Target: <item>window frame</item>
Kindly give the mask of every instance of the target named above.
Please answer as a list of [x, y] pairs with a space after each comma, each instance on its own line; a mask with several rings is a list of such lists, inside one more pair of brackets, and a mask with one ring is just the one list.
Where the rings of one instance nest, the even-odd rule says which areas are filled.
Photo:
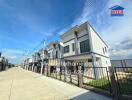
[[90, 52], [90, 47], [89, 40], [87, 39], [80, 42], [80, 53], [85, 53]]
[[72, 51], [75, 51], [75, 43], [72, 43]]
[[64, 54], [67, 53], [69, 53], [70, 50], [68, 49], [70, 49], [69, 46], [70, 45], [68, 45], [64, 47]]

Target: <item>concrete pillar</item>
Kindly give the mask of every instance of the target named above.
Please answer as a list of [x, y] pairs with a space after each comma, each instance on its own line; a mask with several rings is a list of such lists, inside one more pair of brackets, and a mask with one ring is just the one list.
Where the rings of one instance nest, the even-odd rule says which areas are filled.
[[27, 64], [27, 71], [29, 68], [29, 64]]
[[92, 54], [92, 62], [93, 68], [94, 78], [97, 79], [97, 74], [96, 63], [96, 59], [95, 54]]
[[48, 66], [49, 65], [45, 64], [45, 75], [48, 76]]
[[77, 71], [76, 70], [76, 66], [74, 64], [74, 73], [75, 75]]
[[27, 66], [26, 64], [25, 67], [25, 71], [27, 67]]
[[35, 71], [33, 70], [34, 68], [34, 64], [32, 64], [32, 68], [31, 71]]
[[47, 67], [47, 74], [49, 77], [51, 73], [50, 72], [50, 68], [52, 67], [48, 66]]
[[44, 65], [42, 60], [41, 65], [41, 74], [43, 74], [43, 65]]
[[8, 70], [8, 65], [6, 65], [6, 69], [4, 70]]
[[34, 66], [34, 72], [37, 72], [37, 66]]
[[78, 85], [79, 87], [83, 87], [83, 75], [81, 69], [82, 66], [78, 66]]
[[74, 32], [75, 42], [75, 49], [74, 47], [75, 51], [75, 55], [78, 55], [78, 32], [76, 31]]
[[26, 69], [26, 63], [24, 66], [24, 69]]
[[29, 65], [27, 63], [26, 67], [26, 70], [28, 70]]
[[65, 67], [64, 65], [64, 81], [66, 81], [67, 69], [66, 65]]

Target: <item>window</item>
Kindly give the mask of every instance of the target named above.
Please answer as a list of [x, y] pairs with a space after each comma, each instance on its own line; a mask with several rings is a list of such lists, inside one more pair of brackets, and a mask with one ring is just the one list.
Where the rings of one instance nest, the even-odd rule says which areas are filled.
[[50, 53], [48, 53], [48, 57], [50, 57]]
[[106, 47], [102, 48], [103, 50], [104, 55], [106, 52], [107, 54], [107, 48]]
[[56, 57], [54, 58], [58, 58], [58, 51], [56, 51]]
[[107, 54], [107, 48], [105, 46], [105, 51]]
[[83, 53], [91, 51], [90, 50], [89, 41], [87, 40], [80, 42], [80, 52]]
[[103, 50], [103, 54], [105, 54], [105, 50], [106, 49], [102, 48]]
[[69, 46], [70, 45], [64, 47], [64, 53], [68, 53], [69, 51]]
[[75, 45], [76, 44], [72, 43], [72, 51], [75, 51]]

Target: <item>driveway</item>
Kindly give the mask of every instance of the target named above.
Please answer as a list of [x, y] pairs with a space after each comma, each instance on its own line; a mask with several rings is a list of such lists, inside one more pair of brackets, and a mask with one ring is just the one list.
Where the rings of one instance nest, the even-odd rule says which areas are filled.
[[67, 99], [76, 100], [112, 100], [112, 99], [92, 92], [91, 91], [80, 88], [73, 85], [68, 84], [51, 78], [43, 76], [39, 74], [29, 71], [24, 70], [20, 68], [11, 68], [6, 71], [0, 72], [0, 100], [69, 100]]

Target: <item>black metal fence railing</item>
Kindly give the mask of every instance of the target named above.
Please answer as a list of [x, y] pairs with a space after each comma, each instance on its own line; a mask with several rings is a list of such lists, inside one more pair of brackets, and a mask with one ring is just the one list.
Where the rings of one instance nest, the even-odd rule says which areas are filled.
[[119, 91], [121, 94], [132, 95], [132, 67], [125, 67], [127, 68], [120, 67], [116, 67], [114, 68], [115, 70], [115, 78], [119, 87]]
[[99, 89], [107, 91], [109, 94], [113, 96], [116, 95], [116, 100], [119, 96], [124, 95], [132, 96], [132, 67], [84, 67], [80, 69], [80, 66], [78, 66], [78, 68], [74, 70], [68, 67], [69, 68], [67, 68], [63, 66], [57, 68], [57, 67], [50, 68], [52, 67], [50, 66], [45, 66], [43, 72], [44, 72], [43, 74], [50, 77], [66, 82], [82, 87], [87, 88], [85, 87], [90, 86], [94, 88], [99, 88]]
[[107, 91], [111, 92], [111, 87], [109, 75], [107, 67], [99, 67], [95, 68], [91, 67], [86, 67], [83, 74], [83, 81], [84, 85], [88, 85], [99, 88], [106, 90], [109, 90]]

